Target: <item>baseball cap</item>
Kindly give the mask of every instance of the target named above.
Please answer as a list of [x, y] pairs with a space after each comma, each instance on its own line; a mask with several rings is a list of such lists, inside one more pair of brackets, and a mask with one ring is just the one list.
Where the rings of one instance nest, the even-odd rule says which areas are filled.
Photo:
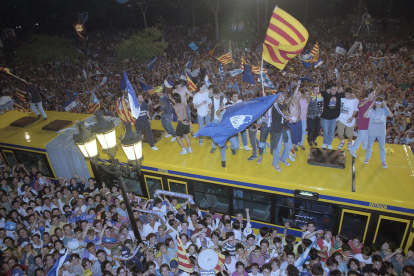
[[24, 241], [21, 245], [22, 250], [25, 246], [29, 245], [29, 243], [25, 241], [25, 243]]

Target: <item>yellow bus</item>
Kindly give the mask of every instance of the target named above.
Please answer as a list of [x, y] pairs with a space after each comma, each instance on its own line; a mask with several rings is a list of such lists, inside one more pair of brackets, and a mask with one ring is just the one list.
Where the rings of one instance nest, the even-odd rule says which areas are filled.
[[[405, 250], [413, 244], [414, 234], [414, 157], [409, 147], [402, 145], [387, 145], [393, 154], [387, 156], [388, 169], [383, 169], [379, 160], [379, 151], [375, 144], [370, 164], [365, 165], [363, 161], [363, 152], [358, 152], [360, 156], [355, 163], [355, 192], [351, 191], [352, 182], [351, 157], [347, 152], [345, 169], [312, 166], [307, 163], [309, 149], [297, 152], [297, 157], [290, 167], [282, 166], [282, 172], [276, 172], [272, 165], [272, 155], [268, 152], [264, 154], [262, 163], [258, 164], [254, 161], [247, 161], [252, 151], [238, 150], [236, 155], [227, 154], [227, 168], [222, 168], [219, 152], [210, 153], [211, 143], [207, 140], [200, 146], [197, 139], [191, 139], [193, 153], [181, 156], [179, 145], [166, 137], [160, 121], [153, 121], [152, 126], [159, 151], [151, 150], [148, 144], [144, 142], [143, 151], [144, 159], [140, 175], [136, 173], [123, 176], [128, 190], [143, 198], [152, 198], [156, 188], [193, 195], [195, 202], [202, 211], [213, 206], [218, 213], [228, 212], [233, 216], [237, 210], [249, 208], [253, 227], [257, 230], [262, 226], [275, 227], [282, 233], [286, 221], [293, 226], [287, 233], [301, 237], [301, 226], [311, 219], [315, 222], [317, 229], [331, 229], [335, 233], [346, 233], [350, 238], [361, 235], [364, 244], [381, 244], [387, 240], [393, 241]], [[12, 126], [15, 121], [29, 116], [16, 111], [10, 111], [0, 115], [0, 152], [7, 165], [12, 166], [18, 163], [24, 163], [27, 168], [36, 164], [38, 160], [42, 160], [42, 169], [47, 177], [55, 179], [59, 176], [70, 178], [75, 173], [85, 178], [92, 176], [111, 185], [116, 179], [99, 167], [95, 167], [85, 160], [73, 141], [73, 134], [78, 133], [74, 122], [83, 120], [88, 124], [92, 124], [95, 120], [94, 116], [85, 114], [47, 112], [48, 120], [40, 120], [23, 127]], [[66, 120], [68, 129], [58, 133], [45, 127], [56, 120]], [[118, 118], [114, 118], [118, 138], [124, 133], [124, 129]], [[128, 163], [122, 150], [118, 150], [117, 157], [123, 166]], [[110, 162], [104, 151], [100, 150], [100, 163]]]

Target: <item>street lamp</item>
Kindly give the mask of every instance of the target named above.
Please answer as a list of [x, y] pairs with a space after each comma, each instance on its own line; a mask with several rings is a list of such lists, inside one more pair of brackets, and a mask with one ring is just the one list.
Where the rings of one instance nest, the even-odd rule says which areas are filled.
[[[78, 123], [79, 133], [73, 135], [74, 142], [79, 148], [82, 153], [93, 165], [98, 166], [105, 170], [108, 173], [113, 175], [117, 178], [121, 188], [122, 196], [126, 205], [131, 226], [138, 243], [142, 243], [142, 241], [125, 188], [122, 175], [130, 175], [133, 170], [140, 172], [141, 167], [141, 163], [143, 159], [142, 154], [142, 136], [132, 131], [131, 124], [129, 123], [124, 123], [125, 128], [126, 130], [124, 136], [120, 138], [121, 145], [128, 159], [128, 163], [125, 167], [119, 164], [119, 160], [115, 158], [117, 148], [115, 130], [115, 126], [113, 122], [110, 122], [105, 119], [100, 111], [95, 113], [98, 122], [92, 127], [92, 132], [87, 130], [83, 122]], [[106, 151], [109, 156], [110, 164], [102, 164], [97, 161], [99, 157], [97, 147], [96, 136], [102, 147]]]

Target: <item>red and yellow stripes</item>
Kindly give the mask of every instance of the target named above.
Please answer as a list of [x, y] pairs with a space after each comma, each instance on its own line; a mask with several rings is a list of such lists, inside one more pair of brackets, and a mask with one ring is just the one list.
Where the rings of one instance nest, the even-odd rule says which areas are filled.
[[276, 7], [272, 15], [266, 35], [264, 44], [263, 45], [263, 59], [281, 70], [286, 66], [287, 62], [303, 51], [309, 36], [308, 32], [300, 22], [280, 8]]
[[186, 71], [185, 76], [186, 74], [186, 78], [188, 89], [191, 92], [193, 92], [197, 90], [197, 87], [196, 86], [188, 75]]
[[188, 273], [190, 273], [194, 272], [193, 266], [192, 265], [186, 253], [185, 247], [184, 246], [180, 238], [179, 239], [179, 235], [177, 235], [177, 258], [178, 256], [179, 269], [180, 269]]
[[134, 125], [135, 120], [132, 116], [131, 111], [128, 109], [126, 101], [124, 99], [120, 98], [119, 100], [118, 98], [118, 102], [116, 110], [119, 118], [120, 118], [122, 122], [131, 122], [131, 125]]
[[217, 59], [224, 65], [228, 64], [229, 63], [234, 63], [235, 61], [232, 57], [230, 53], [226, 53], [228, 54], [223, 55], [218, 58]]
[[310, 53], [312, 56], [312, 57], [309, 61], [309, 62], [314, 63], [316, 63], [319, 59], [319, 47], [318, 42], [316, 42]]
[[[255, 74], [260, 74], [260, 66], [252, 66], [252, 72]], [[264, 68], [263, 67], [262, 71], [267, 74], [268, 70]]]

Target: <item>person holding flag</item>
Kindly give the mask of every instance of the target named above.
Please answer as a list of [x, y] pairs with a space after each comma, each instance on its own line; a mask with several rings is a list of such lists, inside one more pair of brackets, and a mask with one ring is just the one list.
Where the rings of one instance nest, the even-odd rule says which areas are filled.
[[24, 91], [17, 88], [15, 88], [15, 90], [23, 94], [29, 94], [31, 98], [30, 108], [37, 116], [39, 120], [41, 115], [45, 120], [47, 120], [47, 116], [44, 111], [42, 105], [42, 98], [39, 92], [36, 87], [32, 82], [31, 84], [30, 78], [25, 79], [27, 80], [19, 79], [27, 85]]

